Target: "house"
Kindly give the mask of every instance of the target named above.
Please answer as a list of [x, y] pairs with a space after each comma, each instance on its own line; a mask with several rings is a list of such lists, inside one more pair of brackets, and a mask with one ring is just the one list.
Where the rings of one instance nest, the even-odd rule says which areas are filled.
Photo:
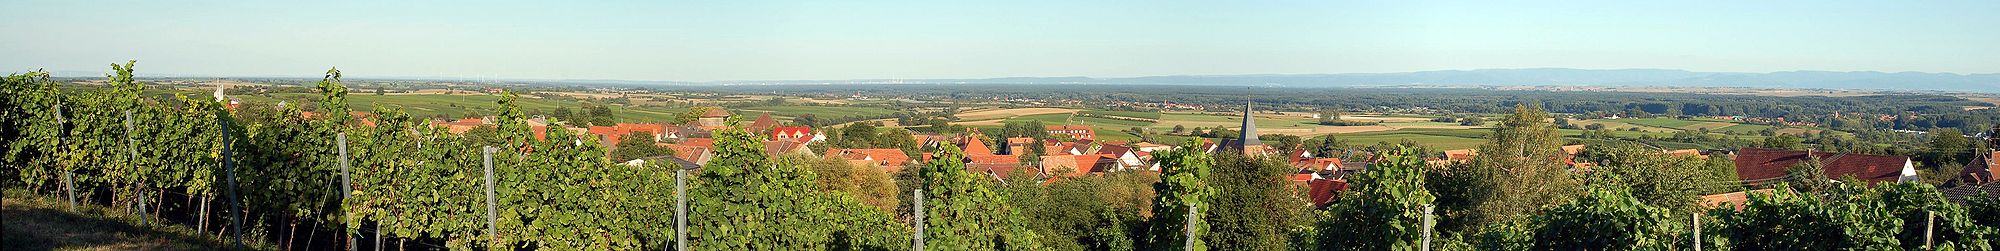
[[1139, 152], [1133, 148], [1121, 145], [1109, 144], [1100, 144], [1093, 153], [1106, 156], [1114, 160], [1115, 168], [1107, 171], [1119, 171], [1126, 170], [1145, 169], [1148, 165], [1138, 155]]
[[1701, 150], [1697, 149], [1678, 149], [1674, 150], [1666, 150], [1664, 153], [1665, 155], [1678, 157], [1695, 157], [1701, 159], [1708, 159], [1708, 156], [1704, 154]]
[[658, 144], [674, 151], [674, 157], [694, 164], [698, 166], [704, 165], [715, 157], [712, 145], [712, 140], [709, 145], [688, 144], [691, 142], [684, 142], [677, 144]]
[[1145, 152], [1151, 152], [1168, 151], [1173, 149], [1173, 146], [1169, 145], [1155, 143], [1149, 142], [1140, 142], [1133, 145], [1140, 151]]
[[710, 108], [705, 111], [696, 119], [694, 124], [701, 129], [708, 131], [713, 131], [726, 127], [726, 119], [731, 115], [726, 111], [719, 108]]
[[641, 124], [621, 123], [610, 126], [592, 126], [587, 129], [588, 133], [598, 136], [600, 141], [608, 148], [615, 148], [621, 140], [627, 140], [622, 137], [628, 134], [638, 132], [642, 132], [651, 136], [651, 139], [646, 139], [657, 143], [665, 140], [665, 133], [668, 127], [663, 124]]
[[747, 131], [754, 133], [761, 133], [770, 132], [775, 127], [779, 126], [779, 122], [772, 118], [768, 112], [762, 114], [743, 128]]
[[834, 157], [846, 160], [859, 166], [875, 166], [881, 168], [887, 173], [893, 173], [900, 172], [903, 167], [909, 163], [910, 159], [906, 153], [900, 149], [892, 148], [862, 149], [846, 149], [836, 148], [834, 149], [829, 149], [825, 156]]
[[807, 146], [809, 142], [805, 142], [790, 140], [770, 140], [763, 142], [766, 154], [774, 157], [786, 155], [802, 155], [811, 156], [816, 155]]
[[1020, 167], [1020, 162], [1018, 156], [1006, 155], [995, 155], [991, 154], [981, 155], [973, 155], [967, 154], [965, 167], [968, 172], [981, 173], [986, 173], [992, 175], [996, 178], [1004, 180], [1010, 178], [1014, 171]]
[[1033, 138], [1025, 137], [1011, 137], [1004, 140], [1005, 145], [1001, 149], [1003, 155], [1013, 155], [1028, 152], [1030, 148], [1029, 146], [1037, 143]]
[[1976, 156], [1963, 166], [1966, 167], [1949, 183], [1960, 186], [1996, 183], [1996, 177], [2000, 177], [2000, 151], [1993, 151], [1993, 152]]
[[1312, 180], [1307, 182], [1308, 190], [1308, 195], [1311, 200], [1312, 205], [1316, 208], [1324, 208], [1338, 201], [1340, 194], [1349, 189], [1349, 183], [1344, 179], [1329, 179], [1322, 178]]
[[670, 163], [674, 167], [678, 167], [682, 169], [693, 170], [699, 168], [701, 165], [695, 163], [678, 157], [669, 155], [670, 156], [657, 156], [634, 159], [623, 163], [625, 165], [635, 167], [643, 166], [647, 163]]
[[2000, 197], [2000, 183], [1986, 183], [1984, 184], [1969, 184], [1956, 186], [1939, 190], [1947, 200], [1964, 205], [1971, 199], [1981, 196], [1986, 196], [1987, 198]]
[[1747, 202], [1749, 194], [1755, 194], [1765, 196], [1769, 195], [1775, 190], [1769, 189], [1757, 189], [1759, 190], [1742, 191], [1718, 194], [1703, 195], [1699, 203], [1700, 207], [1712, 209], [1724, 206], [1729, 206], [1738, 210], [1742, 209]]
[[1051, 136], [1056, 136], [1067, 137], [1073, 140], [1095, 140], [1095, 135], [1094, 131], [1091, 127], [1082, 125], [1060, 125], [1056, 126], [1045, 126], [1045, 132]]
[[1834, 179], [1849, 176], [1866, 181], [1871, 185], [1884, 182], [1904, 182], [1917, 180], [1916, 172], [1910, 158], [1903, 156], [1893, 156], [1858, 154], [1754, 148], [1744, 148], [1737, 153], [1734, 159], [1739, 177], [1750, 184], [1765, 184], [1790, 179], [1786, 171], [1797, 163], [1816, 157], [1821, 161], [1826, 177]]
[[1439, 167], [1455, 164], [1460, 164], [1469, 162], [1478, 155], [1478, 149], [1457, 149], [1455, 150], [1447, 150], [1443, 152], [1443, 155], [1437, 158], [1428, 158], [1427, 165]]
[[776, 127], [771, 129], [771, 135], [773, 140], [786, 140], [808, 142], [813, 142], [825, 140], [824, 134], [820, 134], [814, 133], [810, 127]]
[[1040, 164], [1040, 169], [1052, 176], [1069, 177], [1074, 177], [1104, 172], [1109, 167], [1113, 165], [1114, 160], [1103, 155], [1097, 154], [1088, 154], [1084, 155], [1047, 156], [1043, 157]]

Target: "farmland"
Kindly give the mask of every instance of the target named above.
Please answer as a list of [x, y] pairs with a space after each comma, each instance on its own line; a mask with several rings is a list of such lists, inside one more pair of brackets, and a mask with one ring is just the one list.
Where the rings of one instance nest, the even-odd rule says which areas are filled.
[[798, 117], [807, 114], [811, 114], [817, 117], [826, 118], [855, 117], [878, 117], [890, 115], [895, 112], [886, 108], [868, 107], [827, 106], [759, 106], [736, 109], [738, 113], [746, 115], [756, 114], [762, 112], [770, 112], [774, 117], [786, 119]]

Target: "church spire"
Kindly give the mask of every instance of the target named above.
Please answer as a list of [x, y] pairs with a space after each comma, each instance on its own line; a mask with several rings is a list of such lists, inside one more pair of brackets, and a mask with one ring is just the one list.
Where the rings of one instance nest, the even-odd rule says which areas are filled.
[[1241, 142], [1237, 149], [1243, 149], [1247, 151], [1254, 146], [1261, 146], [1263, 145], [1257, 137], [1253, 114], [1252, 105], [1254, 103], [1251, 98], [1246, 96], [1246, 102], [1245, 109], [1243, 114], [1241, 134], [1238, 142]]

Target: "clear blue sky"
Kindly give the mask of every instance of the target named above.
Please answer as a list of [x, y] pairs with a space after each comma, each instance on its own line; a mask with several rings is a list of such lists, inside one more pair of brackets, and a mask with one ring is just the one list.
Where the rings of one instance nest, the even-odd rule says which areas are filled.
[[1745, 72], [1804, 70], [2000, 73], [2000, 1], [1583, 1], [1185, 1], [703, 1], [684, 3], [601, 1], [483, 1], [406, 3], [402, 1], [103, 1], [29, 0], [10, 2], [0, 26], [0, 70], [106, 71], [108, 63], [137, 58], [141, 74], [262, 75], [311, 76], [337, 65], [351, 76], [535, 78], [539, 79], [718, 80], [1005, 77], [1394, 72], [1433, 70], [1556, 67], [1593, 69], [1650, 68]]

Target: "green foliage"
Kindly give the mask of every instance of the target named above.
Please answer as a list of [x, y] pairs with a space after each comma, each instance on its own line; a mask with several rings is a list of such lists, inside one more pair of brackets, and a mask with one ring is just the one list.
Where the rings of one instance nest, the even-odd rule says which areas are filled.
[[1392, 152], [1360, 174], [1350, 179], [1352, 190], [1342, 196], [1342, 200], [1337, 204], [1330, 206], [1316, 225], [1316, 242], [1318, 250], [1414, 250], [1419, 249], [1425, 211], [1435, 199], [1425, 188], [1423, 170], [1425, 163], [1420, 157], [1421, 153], [1408, 148], [1401, 148]]
[[1735, 181], [1732, 168], [1728, 168], [1729, 177], [1717, 177], [1714, 173], [1725, 168], [1711, 165], [1724, 163], [1702, 160], [1692, 156], [1668, 156], [1654, 149], [1631, 143], [1620, 142], [1590, 145], [1578, 159], [1596, 165], [1588, 178], [1595, 186], [1620, 188], [1621, 192], [1651, 206], [1665, 208], [1682, 214], [1696, 212], [1696, 204], [1703, 194], [1730, 192], [1738, 188], [1718, 184], [1730, 184]]
[[918, 175], [925, 195], [923, 203], [926, 228], [925, 232], [926, 247], [944, 250], [1032, 250], [1041, 248], [1038, 234], [1028, 231], [1025, 218], [1007, 204], [1006, 194], [995, 191], [989, 183], [993, 180], [987, 176], [968, 172], [964, 166], [964, 154], [955, 145], [945, 144], [936, 158], [920, 169]]
[[1887, 211], [1902, 222], [1901, 231], [1895, 237], [1902, 243], [1901, 248], [1908, 250], [1916, 250], [1922, 248], [1925, 240], [1926, 217], [1934, 216], [1935, 229], [1931, 230], [1932, 237], [1940, 247], [1954, 247], [1965, 250], [1994, 250], [1993, 241], [2000, 241], [2000, 230], [1990, 226], [1979, 225], [1972, 219], [1967, 208], [1946, 200], [1942, 194], [1929, 184], [1910, 182], [1899, 183], [1878, 185], [1870, 194], [1877, 195]]
[[1722, 209], [1712, 212], [1719, 231], [1726, 234], [1728, 245], [1740, 250], [1884, 250], [1901, 249], [1895, 235], [1901, 231], [1902, 221], [1883, 208], [1883, 202], [1870, 200], [1830, 201], [1817, 197], [1788, 192], [1789, 187], [1780, 185], [1774, 194], [1753, 193], [1741, 212]]
[[[1162, 170], [1159, 182], [1153, 185], [1154, 193], [1158, 195], [1153, 199], [1151, 212], [1153, 213], [1144, 243], [1151, 250], [1179, 250], [1187, 248], [1188, 227], [1192, 226], [1195, 239], [1191, 249], [1196, 250], [1207, 250], [1206, 237], [1209, 231], [1209, 225], [1206, 219], [1208, 215], [1213, 215], [1213, 208], [1208, 205], [1219, 192], [1210, 185], [1210, 170], [1215, 160], [1201, 149], [1197, 149], [1201, 142], [1197, 140], [1191, 140], [1170, 151], [1156, 155]], [[1188, 217], [1190, 207], [1197, 209], [1199, 214], [1190, 225]]]
[[1834, 180], [1825, 174], [1823, 162], [1816, 156], [1809, 156], [1807, 160], [1800, 161], [1786, 169], [1786, 174], [1787, 180], [1796, 186], [1800, 191], [1812, 193], [1816, 194], [1820, 192], [1830, 191], [1835, 187]]
[[1247, 156], [1231, 153], [1215, 155], [1215, 167], [1206, 180], [1218, 193], [1204, 201], [1210, 206], [1200, 209], [1209, 228], [1203, 241], [1207, 246], [1237, 250], [1279, 250], [1293, 243], [1291, 231], [1313, 223], [1307, 214], [1310, 207], [1308, 201], [1298, 196], [1297, 186], [1292, 185], [1287, 178], [1295, 169], [1281, 159], [1270, 156]]
[[609, 159], [613, 162], [623, 162], [640, 158], [662, 156], [666, 156], [675, 154], [672, 149], [664, 146], [656, 145], [653, 134], [641, 131], [634, 132], [619, 136], [620, 140], [616, 147], [610, 154]]
[[807, 167], [793, 163], [773, 163], [766, 154], [759, 138], [739, 129], [725, 129], [715, 133], [716, 158], [706, 166], [691, 192], [690, 224], [694, 227], [690, 234], [691, 247], [701, 250], [772, 250], [825, 249], [835, 245], [835, 231], [826, 225], [814, 226], [814, 221], [825, 220], [835, 215], [825, 215], [825, 210], [812, 210], [816, 201], [801, 197], [814, 189], [814, 175]]
[[1114, 172], [1099, 176], [1064, 177], [1046, 184], [1035, 182], [1009, 182], [1002, 186], [1008, 194], [1008, 204], [1021, 211], [1022, 215], [1032, 220], [1026, 222], [1030, 230], [1042, 236], [1041, 242], [1049, 250], [1139, 250], [1144, 247], [1137, 242], [1145, 237], [1145, 218], [1154, 197], [1149, 185], [1157, 182], [1157, 176], [1146, 172]]
[[1619, 187], [1594, 188], [1586, 195], [1567, 203], [1548, 208], [1533, 217], [1533, 250], [1670, 250], [1678, 234], [1686, 232], [1684, 224], [1674, 220], [1669, 209], [1650, 205], [1641, 201]]
[[1567, 156], [1560, 150], [1560, 142], [1554, 126], [1548, 122], [1549, 115], [1538, 108], [1516, 105], [1514, 113], [1505, 117], [1489, 136], [1489, 141], [1479, 147], [1477, 156], [1468, 164], [1453, 165], [1432, 171], [1428, 179], [1437, 183], [1427, 184], [1432, 192], [1437, 194], [1442, 218], [1439, 227], [1454, 231], [1462, 231], [1474, 227], [1522, 218], [1543, 206], [1564, 203], [1577, 194], [1581, 185], [1580, 179], [1574, 177], [1566, 164], [1561, 161]]

